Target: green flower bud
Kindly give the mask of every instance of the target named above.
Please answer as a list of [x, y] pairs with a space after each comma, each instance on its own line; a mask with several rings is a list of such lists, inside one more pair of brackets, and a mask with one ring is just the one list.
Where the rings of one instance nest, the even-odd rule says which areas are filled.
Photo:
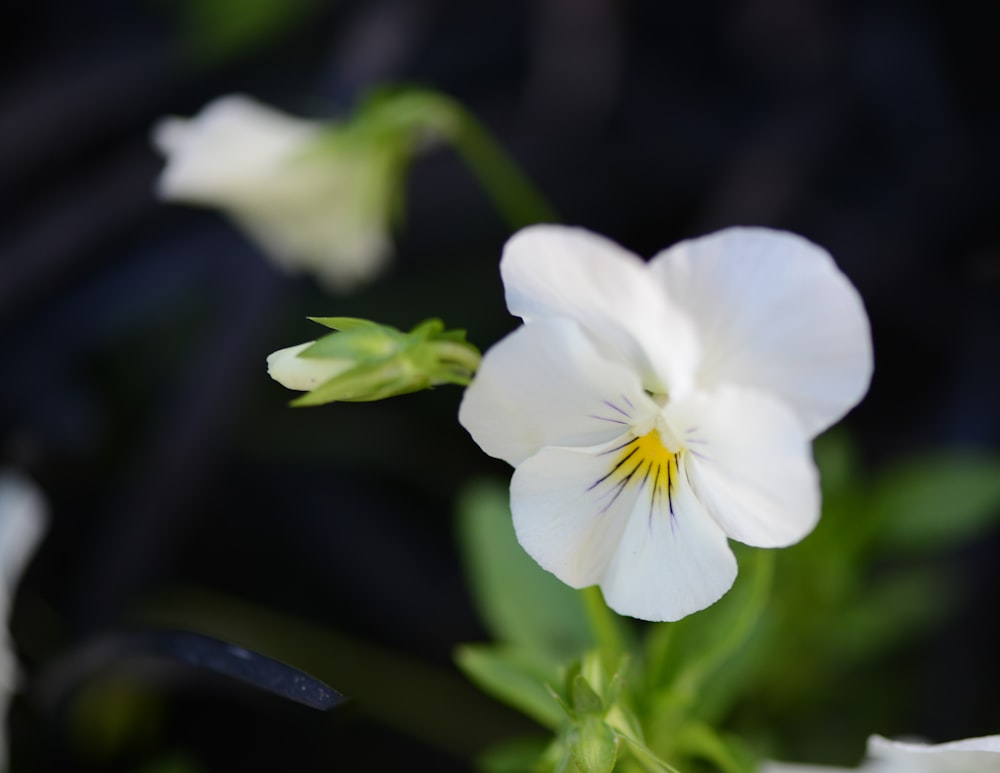
[[596, 715], [588, 715], [581, 718], [569, 733], [569, 745], [573, 761], [582, 773], [609, 773], [614, 769], [617, 758], [620, 741], [614, 730]]
[[464, 331], [446, 331], [441, 320], [427, 320], [406, 333], [392, 327], [356, 318], [313, 318], [317, 322], [336, 331], [315, 341], [279, 350], [268, 356], [268, 373], [286, 388], [309, 392], [291, 403], [297, 406], [317, 405], [337, 401], [372, 401], [425, 389], [444, 383], [468, 384], [479, 363], [480, 355], [477, 349], [465, 340]]

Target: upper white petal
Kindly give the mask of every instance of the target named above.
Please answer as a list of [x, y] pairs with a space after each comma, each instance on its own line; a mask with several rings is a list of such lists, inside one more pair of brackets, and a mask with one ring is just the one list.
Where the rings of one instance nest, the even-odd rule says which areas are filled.
[[668, 298], [650, 277], [645, 262], [606, 238], [583, 229], [549, 225], [536, 225], [521, 230], [507, 241], [501, 261], [501, 270], [509, 311], [526, 320], [550, 317], [564, 317], [576, 320], [590, 333], [604, 350], [628, 363], [642, 375], [645, 386], [655, 392], [668, 392], [678, 397], [686, 394], [693, 384], [699, 351], [694, 329], [686, 314]]
[[459, 412], [459, 420], [485, 452], [516, 466], [546, 445], [589, 445], [606, 441], [622, 433], [632, 420], [652, 414], [658, 409], [643, 390], [637, 374], [603, 356], [575, 322], [564, 319], [541, 319], [523, 325], [486, 352], [475, 378], [464, 394]]
[[695, 320], [703, 351], [698, 382], [705, 388], [729, 382], [773, 392], [792, 405], [812, 437], [840, 419], [867, 391], [873, 367], [871, 334], [862, 299], [825, 250], [797, 235], [761, 228], [731, 228], [700, 238], [681, 242], [656, 256], [649, 265], [673, 300]]
[[729, 537], [756, 547], [781, 547], [799, 541], [815, 527], [820, 515], [820, 494], [818, 472], [812, 459], [809, 440], [795, 415], [781, 402], [768, 395], [734, 387], [723, 387], [712, 393], [700, 393], [686, 401], [667, 406], [665, 414], [672, 428], [686, 448], [687, 469], [698, 498]]
[[651, 509], [649, 497], [640, 494], [629, 515], [627, 526], [600, 584], [608, 606], [621, 614], [652, 621], [673, 621], [705, 608], [720, 599], [732, 585], [737, 575], [737, 565], [724, 533], [699, 502], [682, 472], [673, 491], [669, 505], [661, 498], [656, 500]]

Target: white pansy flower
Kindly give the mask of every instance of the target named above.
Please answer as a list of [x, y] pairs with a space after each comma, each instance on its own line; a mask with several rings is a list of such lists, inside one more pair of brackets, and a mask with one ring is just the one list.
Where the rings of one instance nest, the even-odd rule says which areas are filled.
[[505, 247], [501, 267], [508, 308], [526, 323], [488, 351], [460, 407], [460, 421], [487, 453], [514, 465], [510, 504], [520, 545], [542, 566], [573, 587], [600, 585], [608, 604], [619, 613], [649, 620], [675, 620], [716, 602], [734, 582], [737, 569], [728, 538], [759, 547], [782, 547], [802, 539], [817, 523], [820, 501], [817, 472], [811, 458], [810, 439], [842, 417], [866, 392], [873, 366], [868, 320], [859, 295], [824, 250], [796, 235], [760, 228], [733, 228], [668, 248], [647, 263], [603, 237], [581, 229], [534, 225], [514, 235]]
[[853, 769], [768, 762], [761, 766], [760, 773], [818, 773], [856, 770], [862, 773], [1000, 773], [1000, 736], [986, 736], [939, 744], [930, 744], [895, 741], [874, 734], [868, 741], [867, 757], [858, 768]]
[[12, 607], [15, 590], [21, 576], [42, 537], [47, 519], [47, 508], [44, 498], [33, 482], [13, 471], [0, 470], [0, 618], [3, 622], [0, 631], [0, 770], [6, 770], [7, 749], [6, 740], [6, 712], [10, 695], [17, 687], [17, 664], [6, 623]]
[[384, 269], [393, 250], [389, 232], [393, 210], [398, 200], [405, 149], [393, 137], [346, 130], [338, 143], [336, 126], [289, 116], [243, 95], [231, 95], [214, 100], [192, 119], [168, 118], [158, 123], [153, 132], [154, 145], [166, 156], [166, 165], [158, 182], [158, 195], [167, 200], [222, 209], [255, 239], [265, 253], [287, 271], [312, 273], [331, 290], [347, 290], [373, 278]]

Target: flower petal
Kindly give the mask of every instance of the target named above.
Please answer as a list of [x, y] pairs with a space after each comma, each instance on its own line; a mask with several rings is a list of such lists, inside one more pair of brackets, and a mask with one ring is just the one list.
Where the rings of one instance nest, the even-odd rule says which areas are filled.
[[529, 323], [516, 330], [486, 352], [473, 383], [466, 389], [459, 411], [459, 420], [485, 452], [515, 466], [547, 445], [580, 446], [605, 442], [621, 434], [635, 417], [652, 415], [658, 408], [644, 392], [637, 376], [622, 365], [609, 361], [600, 354], [578, 325], [565, 319], [547, 319]]
[[616, 548], [637, 495], [635, 491], [624, 492], [619, 498], [606, 497], [594, 490], [593, 484], [607, 474], [610, 456], [606, 453], [620, 443], [614, 441], [596, 446], [572, 448], [547, 447], [516, 468], [511, 484], [511, 507], [516, 535], [523, 548], [544, 568], [572, 587], [580, 588], [596, 584], [600, 581]]
[[694, 319], [703, 350], [699, 382], [705, 388], [728, 382], [769, 391], [790, 402], [812, 437], [839, 420], [867, 391], [873, 367], [870, 328], [861, 298], [825, 250], [797, 235], [761, 228], [731, 228], [697, 239], [682, 242], [657, 255], [649, 264], [673, 300]]
[[314, 342], [312, 341], [278, 350], [267, 356], [268, 375], [287, 388], [302, 391], [310, 391], [350, 368], [355, 364], [348, 360], [328, 358], [300, 357], [300, 353], [313, 346]]
[[677, 479], [669, 498], [646, 467], [629, 462], [610, 475], [618, 451], [634, 436], [630, 433], [607, 444], [585, 448], [545, 448], [516, 469], [511, 486], [511, 505], [518, 541], [540, 565], [574, 588], [600, 583], [608, 605], [619, 613], [649, 620], [675, 620], [710, 605], [724, 594], [736, 577], [736, 564], [724, 534], [696, 500], [688, 484]]
[[290, 116], [242, 95], [228, 95], [211, 102], [193, 119], [166, 118], [153, 128], [153, 143], [166, 156], [167, 164], [158, 182], [158, 193], [168, 199], [213, 206], [222, 204], [239, 205], [259, 199], [263, 195], [258, 186], [272, 182], [276, 173], [286, 166], [320, 131], [320, 124]]
[[921, 771], [947, 773], [978, 773], [982, 771], [1000, 771], [1000, 736], [996, 735], [966, 739], [940, 744], [926, 744], [895, 741], [875, 735], [868, 739], [868, 755], [871, 760], [882, 764], [865, 767], [873, 771]]
[[820, 512], [820, 495], [818, 473], [811, 457], [809, 441], [795, 415], [782, 403], [765, 394], [728, 386], [710, 394], [702, 393], [682, 403], [666, 406], [665, 417], [686, 450], [687, 470], [696, 493], [707, 510], [730, 538], [758, 547], [780, 547], [798, 542], [816, 526]]
[[650, 279], [645, 262], [608, 239], [583, 229], [548, 225], [538, 225], [522, 229], [506, 243], [500, 264], [509, 311], [527, 321], [549, 317], [565, 317], [579, 322], [607, 353], [613, 353], [641, 374], [646, 388], [656, 392], [683, 396], [693, 384], [698, 357], [698, 345], [691, 322]]
[[669, 503], [662, 498], [655, 499], [651, 508], [648, 496], [639, 496], [632, 510], [619, 544], [600, 584], [608, 605], [618, 613], [650, 621], [674, 621], [707, 607], [721, 598], [732, 585], [737, 575], [737, 564], [724, 533], [703, 508], [682, 472], [675, 486]]

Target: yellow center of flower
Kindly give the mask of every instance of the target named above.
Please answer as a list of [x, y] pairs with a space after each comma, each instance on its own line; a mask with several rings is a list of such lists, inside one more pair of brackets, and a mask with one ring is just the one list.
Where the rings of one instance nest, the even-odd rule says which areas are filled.
[[650, 510], [659, 502], [665, 504], [673, 513], [673, 493], [679, 474], [679, 461], [684, 448], [672, 452], [663, 441], [659, 430], [654, 428], [642, 435], [637, 436], [605, 453], [615, 453], [614, 462], [609, 473], [594, 483], [589, 489], [604, 488], [602, 495], [608, 498], [604, 509], [608, 508], [629, 485], [638, 485], [640, 489], [648, 485], [650, 490]]

